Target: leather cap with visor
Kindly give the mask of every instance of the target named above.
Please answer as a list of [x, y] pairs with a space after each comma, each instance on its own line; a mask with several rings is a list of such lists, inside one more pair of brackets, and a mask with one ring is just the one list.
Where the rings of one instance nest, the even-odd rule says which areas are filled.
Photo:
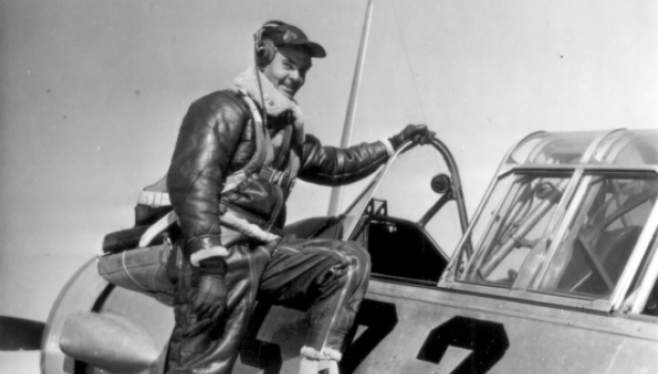
[[302, 30], [292, 25], [290, 25], [280, 21], [269, 21], [263, 25], [261, 33], [261, 39], [269, 39], [277, 46], [287, 45], [300, 46], [306, 47], [310, 53], [310, 57], [321, 58], [326, 57], [326, 53], [323, 47], [317, 43], [310, 41]]

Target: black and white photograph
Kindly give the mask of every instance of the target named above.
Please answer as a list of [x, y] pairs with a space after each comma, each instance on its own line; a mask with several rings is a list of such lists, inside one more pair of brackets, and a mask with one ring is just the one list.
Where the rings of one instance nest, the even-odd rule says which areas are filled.
[[223, 0], [0, 0], [0, 373], [33, 374], [356, 374], [657, 373], [658, 369], [658, 2], [647, 0], [503, 0], [481, 1], [435, 0]]

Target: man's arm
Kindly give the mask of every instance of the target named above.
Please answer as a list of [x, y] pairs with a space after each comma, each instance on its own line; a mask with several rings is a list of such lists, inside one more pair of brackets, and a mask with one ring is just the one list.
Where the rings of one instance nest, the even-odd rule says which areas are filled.
[[207, 96], [193, 103], [183, 121], [167, 178], [167, 184], [172, 204], [179, 218], [179, 225], [185, 240], [183, 251], [189, 258], [193, 268], [199, 273], [198, 284], [191, 310], [194, 314], [185, 334], [194, 335], [204, 326], [220, 317], [226, 309], [227, 295], [226, 274], [228, 270], [224, 259], [229, 253], [222, 245], [221, 238], [219, 199], [226, 177], [228, 166], [241, 136], [244, 125], [249, 117], [245, 115], [237, 99], [226, 92], [218, 92]]
[[301, 167], [298, 177], [306, 181], [319, 184], [333, 186], [351, 183], [359, 180], [369, 175], [388, 160], [389, 152], [383, 141], [371, 143], [363, 143], [343, 149], [329, 146], [323, 146], [317, 138], [307, 134], [303, 147]]
[[207, 258], [227, 254], [222, 252], [219, 200], [226, 177], [226, 172], [232, 156], [240, 139], [246, 117], [237, 98], [226, 92], [217, 92], [200, 99], [192, 104], [182, 123], [173, 157], [168, 173], [167, 184], [172, 204], [179, 218], [179, 224], [185, 240], [184, 252], [189, 255], [193, 265], [198, 266], [199, 262]]
[[307, 135], [304, 143], [302, 155], [302, 163], [299, 175], [301, 179], [314, 183], [333, 186], [351, 183], [359, 180], [373, 173], [377, 168], [388, 160], [399, 147], [407, 141], [411, 141], [418, 144], [427, 144], [436, 135], [427, 129], [426, 125], [409, 125], [398, 134], [390, 138], [372, 143], [363, 143], [344, 149], [321, 145], [320, 141], [312, 135]]

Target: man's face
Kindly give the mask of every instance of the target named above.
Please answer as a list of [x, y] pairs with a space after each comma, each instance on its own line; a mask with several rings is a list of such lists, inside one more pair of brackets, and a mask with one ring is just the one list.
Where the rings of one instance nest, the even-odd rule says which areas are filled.
[[292, 99], [296, 93], [303, 85], [305, 81], [306, 72], [312, 67], [310, 54], [305, 48], [292, 46], [279, 46], [273, 61], [262, 69], [263, 73], [272, 83], [276, 88], [288, 98]]

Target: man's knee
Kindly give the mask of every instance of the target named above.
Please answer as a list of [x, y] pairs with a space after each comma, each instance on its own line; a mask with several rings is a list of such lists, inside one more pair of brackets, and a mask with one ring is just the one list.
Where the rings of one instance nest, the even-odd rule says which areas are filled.
[[367, 250], [363, 248], [360, 244], [355, 242], [349, 241], [345, 242], [341, 245], [341, 249], [351, 257], [355, 259], [359, 265], [365, 268], [369, 269], [370, 259], [370, 255]]
[[349, 241], [350, 242], [342, 242], [335, 246], [335, 251], [340, 255], [340, 262], [342, 262], [346, 268], [350, 268], [352, 272], [356, 275], [356, 279], [368, 279], [370, 274], [370, 254], [360, 245], [358, 243]]
[[[351, 241], [343, 241], [321, 238], [323, 239], [313, 239], [305, 241], [296, 246], [296, 250], [309, 255], [309, 264], [319, 261], [324, 264], [318, 267], [312, 266], [312, 272], [323, 271], [333, 268], [332, 272], [336, 280], [343, 278], [356, 278], [361, 282], [369, 277], [370, 271], [370, 255], [362, 246], [355, 242]], [[310, 260], [312, 258], [316, 258], [316, 260]], [[348, 273], [353, 275], [348, 277]], [[317, 276], [321, 276], [318, 272]]]

